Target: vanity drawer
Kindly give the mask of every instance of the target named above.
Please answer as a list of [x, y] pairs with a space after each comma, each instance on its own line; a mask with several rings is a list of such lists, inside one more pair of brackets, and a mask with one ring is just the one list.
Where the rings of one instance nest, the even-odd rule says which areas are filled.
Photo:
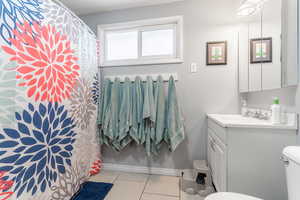
[[219, 125], [215, 122], [212, 120], [208, 118], [208, 128], [209, 128], [214, 132], [216, 136], [218, 136], [221, 141], [225, 144], [227, 144], [227, 135], [226, 128], [223, 127]]

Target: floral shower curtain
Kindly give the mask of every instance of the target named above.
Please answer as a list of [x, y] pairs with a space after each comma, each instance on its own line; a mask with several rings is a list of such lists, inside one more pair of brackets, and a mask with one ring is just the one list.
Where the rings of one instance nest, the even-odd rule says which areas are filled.
[[99, 169], [99, 145], [96, 139], [96, 111], [98, 102], [99, 88], [96, 54], [97, 50], [95, 36], [82, 21], [61, 4], [50, 0], [0, 0], [0, 199], [13, 199], [35, 200], [46, 199], [59, 200], [70, 199], [91, 173], [96, 173]]

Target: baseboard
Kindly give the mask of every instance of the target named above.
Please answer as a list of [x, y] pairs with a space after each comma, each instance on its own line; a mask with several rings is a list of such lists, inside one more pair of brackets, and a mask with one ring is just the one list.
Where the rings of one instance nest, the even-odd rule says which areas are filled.
[[101, 168], [105, 170], [116, 171], [134, 173], [140, 173], [157, 175], [176, 176], [180, 176], [182, 171], [183, 170], [178, 169], [160, 168], [151, 167], [139, 166], [125, 165], [109, 163], [103, 163], [103, 168]]

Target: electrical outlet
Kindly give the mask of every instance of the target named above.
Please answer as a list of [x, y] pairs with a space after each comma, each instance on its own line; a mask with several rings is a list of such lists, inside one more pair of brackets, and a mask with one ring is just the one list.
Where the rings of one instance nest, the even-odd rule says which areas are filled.
[[191, 67], [190, 65], [191, 69], [190, 67], [191, 73], [196, 73], [197, 71], [197, 66], [198, 68], [197, 63], [191, 63]]

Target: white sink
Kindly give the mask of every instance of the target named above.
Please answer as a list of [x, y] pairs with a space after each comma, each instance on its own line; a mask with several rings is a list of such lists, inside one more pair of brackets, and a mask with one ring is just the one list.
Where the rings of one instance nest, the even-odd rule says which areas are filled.
[[223, 127], [239, 127], [260, 128], [266, 128], [287, 129], [298, 130], [297, 121], [297, 114], [292, 113], [288, 113], [287, 116], [287, 123], [283, 124], [275, 124], [277, 125], [272, 124], [269, 120], [263, 120], [255, 118], [248, 117], [244, 117], [240, 115], [234, 114], [208, 114], [207, 116]]

